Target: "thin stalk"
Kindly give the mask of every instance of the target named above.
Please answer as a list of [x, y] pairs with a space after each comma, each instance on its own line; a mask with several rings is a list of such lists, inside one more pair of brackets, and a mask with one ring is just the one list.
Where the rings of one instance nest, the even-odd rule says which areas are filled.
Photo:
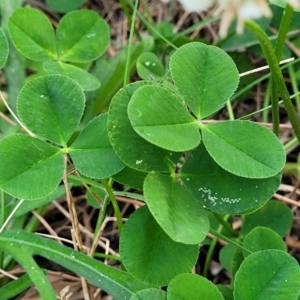
[[67, 154], [64, 154], [64, 167], [63, 182], [65, 187], [66, 195], [68, 206], [70, 217], [70, 219], [72, 226], [76, 239], [78, 246], [80, 252], [83, 252], [83, 245], [81, 236], [80, 229], [77, 212], [76, 209], [72, 195], [68, 182], [68, 170], [67, 166], [68, 160]]
[[294, 145], [298, 143], [298, 141], [296, 137], [294, 138], [289, 141], [283, 146], [285, 151], [288, 151], [289, 149], [290, 148], [294, 146], [296, 146]]
[[[224, 222], [228, 223], [227, 222], [228, 218], [229, 220], [230, 215], [227, 215], [223, 218], [218, 215], [218, 221], [221, 217], [223, 221], [219, 223], [221, 223], [218, 227], [217, 231], [216, 231], [211, 228], [210, 229], [211, 233], [212, 231], [216, 232], [212, 234], [214, 234], [214, 238], [212, 240], [208, 250], [204, 264], [203, 271], [203, 277], [207, 277], [209, 268], [216, 246], [218, 242], [219, 236], [222, 235], [221, 232], [224, 226], [223, 225]], [[216, 217], [216, 214], [215, 215]]]
[[278, 34], [276, 41], [275, 48], [275, 54], [277, 58], [278, 62], [280, 60], [285, 42], [286, 37], [289, 30], [290, 25], [292, 18], [294, 10], [293, 9], [289, 4], [286, 4], [285, 10], [282, 16], [282, 17]]
[[105, 179], [102, 179], [101, 182], [106, 190], [108, 194], [114, 210], [115, 215], [117, 219], [117, 223], [119, 234], [121, 234], [123, 226], [122, 216], [119, 208], [118, 203], [112, 189], [112, 181], [110, 185]]
[[95, 225], [95, 230], [94, 234], [96, 235], [100, 229], [104, 221], [106, 214], [106, 210], [109, 203], [109, 198], [108, 194], [106, 194], [102, 202], [102, 203], [97, 220], [96, 227]]
[[[216, 236], [214, 236], [214, 238], [212, 240], [207, 253], [204, 265], [203, 273], [203, 277], [207, 278], [210, 264], [211, 264], [213, 254], [218, 241], [218, 237]], [[218, 227], [217, 232], [220, 233], [222, 231], [223, 227], [224, 226], [220, 224]]]
[[[268, 82], [264, 98], [263, 105], [264, 108], [269, 107], [270, 100], [271, 94], [270, 96], [271, 90], [271, 80], [268, 80]], [[264, 109], [262, 112], [262, 122], [267, 123], [268, 121], [268, 109]]]
[[270, 81], [271, 91], [271, 93], [272, 113], [273, 131], [276, 136], [279, 136], [280, 116], [279, 118], [279, 105], [278, 92], [275, 81], [274, 82], [273, 76]]
[[230, 120], [235, 120], [235, 118], [231, 102], [230, 100], [227, 100], [226, 104], [227, 110], [229, 117]]
[[[278, 34], [278, 36], [276, 40], [275, 48], [274, 49], [277, 60], [279, 63], [282, 53], [285, 42], [285, 39], [288, 32], [293, 13], [293, 8], [289, 5], [287, 3], [284, 13], [283, 13]], [[271, 95], [272, 105], [273, 127], [273, 131], [278, 137], [279, 135], [279, 131], [280, 119], [279, 115], [278, 94], [278, 89], [276, 85], [275, 80], [272, 75], [271, 84]]]
[[[246, 120], [253, 116], [254, 115], [258, 114], [259, 113], [263, 112], [272, 108], [272, 106], [270, 105], [268, 106], [266, 106], [263, 108], [249, 114], [243, 116], [237, 119], [242, 120]], [[284, 103], [283, 102], [283, 100], [281, 100], [277, 103], [280, 104]]]
[[[0, 196], [1, 197], [0, 204], [0, 209], [1, 213], [0, 218], [0, 225], [1, 227], [4, 223], [6, 218], [5, 199], [5, 194], [1, 189]], [[0, 251], [0, 268], [3, 269], [3, 263], [4, 255], [3, 251]]]
[[[167, 39], [157, 30], [147, 21], [139, 11], [136, 12], [139, 19], [148, 30], [156, 35], [174, 49], [176, 50], [177, 48], [174, 44]], [[127, 3], [133, 8], [134, 8], [134, 6], [131, 2]]]
[[94, 257], [102, 258], [107, 259], [115, 260], [117, 261], [121, 261], [121, 257], [116, 255], [107, 254], [96, 252], [94, 253]]
[[127, 0], [120, 0], [121, 7], [130, 25], [131, 21], [132, 23], [131, 14], [129, 12], [127, 5]]
[[299, 88], [295, 73], [294, 68], [292, 65], [289, 65], [288, 68], [289, 78], [290, 78], [293, 91], [293, 94], [295, 94], [295, 102], [297, 107], [298, 115], [300, 115], [300, 101]]
[[220, 239], [221, 239], [237, 247], [238, 248], [251, 254], [253, 252], [249, 250], [238, 244], [238, 243], [223, 235], [219, 232], [215, 230], [212, 228], [210, 228], [209, 232]]
[[1, 199], [0, 203], [1, 207], [0, 208], [1, 213], [0, 216], [1, 220], [0, 218], [0, 225], [1, 227], [4, 223], [6, 219], [6, 215], [5, 202], [5, 194], [1, 189], [0, 194]]
[[[242, 95], [246, 92], [248, 91], [259, 83], [269, 78], [272, 75], [269, 73], [258, 78], [243, 88], [241, 89], [232, 96], [230, 100], [231, 102], [235, 101]], [[289, 65], [293, 65], [299, 62], [300, 60], [300, 58], [298, 58], [289, 63], [280, 67], [282, 71], [283, 70], [286, 69]]]
[[131, 20], [130, 34], [129, 37], [127, 57], [125, 68], [124, 76], [124, 80], [123, 84], [124, 86], [128, 84], [130, 79], [130, 67], [131, 49], [133, 39], [135, 24], [137, 9], [139, 1], [137, 0], [136, 0], [133, 13], [133, 16]]
[[227, 221], [230, 216], [230, 215], [225, 216], [225, 219], [222, 215], [215, 213], [214, 214], [214, 215], [223, 226], [224, 228], [230, 232], [233, 236], [238, 237], [238, 234]]
[[148, 1], [144, 0], [142, 0], [143, 5], [146, 15], [147, 18], [149, 23], [154, 23], [153, 20], [151, 13], [148, 6]]
[[[32, 215], [28, 222], [27, 222], [25, 227], [24, 229], [29, 232], [35, 232], [35, 231], [40, 223], [40, 221], [35, 217], [37, 216]], [[47, 206], [49, 205], [44, 205], [44, 206], [37, 208], [36, 212], [40, 215], [43, 216], [47, 210]]]
[[97, 245], [102, 233], [101, 232], [101, 227], [104, 221], [105, 220], [107, 207], [109, 203], [109, 198], [108, 194], [106, 194], [103, 200], [103, 201], [98, 218], [96, 226], [94, 233], [94, 237], [93, 241], [92, 246], [88, 254], [91, 256], [95, 256], [94, 255]]
[[271, 71], [272, 77], [281, 95], [288, 115], [296, 136], [300, 143], [300, 125], [299, 120], [296, 115], [286, 86], [284, 80], [279, 64], [271, 43], [268, 38], [266, 34], [259, 25], [252, 20], [249, 20], [244, 24], [255, 34], [259, 41], [268, 63]]

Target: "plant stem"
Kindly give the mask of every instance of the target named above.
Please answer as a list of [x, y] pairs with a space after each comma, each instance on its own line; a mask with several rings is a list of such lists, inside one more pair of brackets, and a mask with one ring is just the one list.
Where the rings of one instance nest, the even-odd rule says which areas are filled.
[[130, 67], [131, 49], [133, 39], [135, 22], [136, 18], [137, 9], [139, 1], [137, 0], [136, 0], [133, 13], [133, 16], [131, 20], [130, 34], [129, 37], [127, 57], [125, 69], [124, 76], [124, 82], [123, 84], [124, 86], [128, 84], [130, 80]]
[[[289, 5], [287, 4], [281, 20], [279, 31], [276, 41], [275, 47], [274, 49], [277, 60], [279, 62], [281, 57], [285, 41], [286, 36], [288, 32], [289, 27], [293, 13], [293, 8]], [[279, 127], [280, 123], [279, 116], [278, 93], [278, 90], [274, 79], [272, 75], [271, 84], [271, 94], [272, 104], [273, 126], [273, 130], [276, 135], [279, 136]]]
[[274, 82], [273, 76], [270, 80], [271, 91], [270, 96], [271, 94], [272, 113], [273, 131], [276, 136], [279, 136], [280, 119], [279, 114], [279, 105], [278, 100], [279, 102], [278, 96], [278, 92], [275, 81]]
[[[157, 30], [147, 21], [139, 11], [137, 11], [137, 15], [140, 20], [149, 31], [156, 34], [156, 35], [164, 41], [170, 46], [174, 49], [176, 50], [177, 48], [174, 44], [167, 39]], [[133, 8], [134, 8], [133, 4], [131, 2], [127, 3]]]
[[120, 256], [113, 255], [101, 253], [95, 252], [94, 254], [94, 258], [95, 257], [114, 260], [118, 261], [122, 261], [121, 260]]
[[120, 0], [121, 7], [129, 23], [129, 25], [132, 21], [131, 16], [128, 9], [127, 4], [127, 0]]
[[89, 253], [90, 256], [94, 256], [95, 251], [99, 240], [101, 236], [101, 227], [104, 221], [105, 220], [107, 207], [109, 203], [109, 198], [108, 194], [106, 194], [103, 200], [102, 204], [98, 218], [96, 226], [94, 233], [94, 237], [93, 241], [92, 246]]
[[211, 229], [209, 230], [211, 234], [212, 234], [216, 237], [218, 237], [218, 238], [223, 240], [237, 247], [238, 248], [251, 254], [252, 252], [249, 250], [238, 244], [238, 243], [223, 235], [219, 232], [213, 229], [214, 228], [209, 228]]
[[119, 234], [121, 234], [123, 225], [122, 216], [119, 208], [118, 203], [114, 194], [111, 186], [113, 181], [112, 180], [110, 184], [104, 179], [102, 179], [101, 182], [106, 190], [108, 194], [114, 210], [115, 215], [117, 219], [117, 222]]
[[203, 276], [206, 277], [207, 277], [209, 268], [212, 258], [214, 251], [218, 241], [219, 237], [222, 236], [221, 232], [223, 228], [224, 227], [230, 231], [231, 232], [233, 231], [234, 236], [237, 236], [237, 233], [231, 228], [227, 222], [228, 218], [229, 220], [230, 215], [227, 215], [223, 217], [221, 215], [215, 214], [214, 214], [216, 218], [220, 221], [220, 225], [218, 227], [217, 231], [215, 231], [211, 228], [210, 227], [210, 231], [214, 231], [216, 233], [212, 233], [215, 235], [210, 245], [208, 252], [206, 256], [203, 272]]
[[257, 23], [251, 20], [249, 20], [244, 24], [255, 34], [259, 41], [268, 63], [271, 71], [272, 77], [281, 95], [289, 118], [298, 140], [300, 143], [300, 125], [299, 121], [297, 117], [286, 86], [284, 80], [281, 70], [278, 63], [277, 58], [274, 51], [271, 43], [269, 40], [267, 35]]
[[65, 187], [66, 195], [68, 206], [70, 216], [70, 220], [73, 228], [78, 246], [80, 252], [83, 252], [83, 247], [80, 229], [79, 224], [78, 217], [76, 209], [72, 195], [68, 182], [68, 171], [67, 167], [68, 159], [67, 154], [64, 154], [64, 169], [63, 182]]
[[[0, 227], [4, 224], [6, 217], [5, 200], [5, 194], [1, 189], [0, 194], [1, 199], [0, 202], [0, 209], [1, 213], [0, 220]], [[2, 270], [3, 266], [3, 261], [4, 255], [3, 251], [0, 251], [0, 267]]]
[[271, 80], [268, 80], [268, 82], [264, 97], [263, 105], [262, 118], [262, 122], [267, 123], [268, 121], [268, 116], [269, 112], [268, 109], [264, 109], [267, 107], [269, 107], [269, 105], [271, 97]]
[[215, 213], [214, 214], [214, 215], [223, 226], [226, 229], [230, 232], [233, 236], [238, 237], [238, 234], [227, 221], [227, 219], [231, 216], [229, 215], [228, 215], [224, 217], [222, 215]]
[[[207, 278], [209, 267], [211, 262], [215, 247], [216, 247], [218, 241], [218, 237], [216, 236], [214, 236], [209, 247], [206, 257], [203, 270], [203, 277]], [[220, 233], [222, 231], [223, 227], [224, 226], [220, 224], [218, 227], [217, 232]]]
[[229, 100], [227, 100], [226, 105], [229, 117], [230, 120], [234, 120], [235, 119], [233, 109], [231, 103], [231, 101]]
[[289, 28], [293, 14], [294, 11], [292, 7], [288, 4], [287, 4], [281, 20], [280, 26], [278, 34], [276, 41], [275, 48], [275, 54], [278, 61], [280, 61], [280, 60], [285, 42], [285, 41]]
[[295, 100], [297, 108], [298, 116], [300, 113], [300, 101], [299, 88], [296, 76], [293, 65], [289, 65], [288, 68], [289, 78], [290, 78], [293, 91], [293, 93], [295, 96]]

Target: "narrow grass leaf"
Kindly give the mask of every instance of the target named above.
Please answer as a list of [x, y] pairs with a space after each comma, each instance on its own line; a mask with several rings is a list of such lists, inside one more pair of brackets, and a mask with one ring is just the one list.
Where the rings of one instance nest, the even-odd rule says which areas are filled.
[[69, 77], [62, 75], [53, 74], [39, 77], [33, 79], [23, 86], [19, 94], [17, 102], [17, 109], [19, 117], [26, 127], [36, 134], [57, 144], [65, 146], [77, 127], [83, 114], [85, 103], [85, 96], [79, 85]]
[[0, 288], [0, 292], [2, 299], [14, 299], [20, 294], [31, 287], [29, 286], [32, 286], [32, 281], [30, 278], [29, 274], [24, 274], [17, 279], [10, 282], [4, 285]]
[[115, 174], [124, 168], [124, 165], [115, 153], [110, 143], [107, 132], [107, 113], [93, 118], [82, 131], [74, 142], [69, 148], [69, 153], [77, 170], [83, 175], [91, 178], [100, 179], [109, 177]]
[[21, 8], [16, 10], [9, 19], [8, 26], [10, 36], [15, 47], [26, 57], [34, 61], [40, 61], [53, 60], [57, 58], [56, 49], [56, 41], [54, 31], [51, 23], [45, 14], [35, 9], [27, 7], [28, 8]]
[[109, 44], [110, 34], [109, 26], [103, 18], [99, 16], [99, 14], [94, 11], [88, 10], [76, 10], [65, 15], [59, 22], [56, 33], [58, 53], [60, 60], [70, 62], [82, 63], [94, 60], [101, 56], [106, 50]]
[[139, 135], [151, 143], [167, 150], [180, 152], [190, 150], [196, 147], [200, 142], [200, 134], [197, 122], [189, 113], [179, 97], [171, 91], [166, 88], [159, 86], [150, 85], [139, 88], [133, 95], [128, 106], [128, 115], [132, 126]]
[[[27, 255], [38, 255], [50, 260], [85, 278], [95, 286], [105, 291], [116, 300], [120, 300], [129, 299], [132, 295], [138, 291], [154, 287], [137, 279], [136, 279], [129, 274], [107, 265], [73, 249], [59, 244], [55, 241], [37, 236], [35, 234], [20, 230], [16, 231], [7, 230], [0, 234], [0, 249], [12, 255], [17, 261], [21, 258], [23, 254]], [[21, 246], [27, 250], [23, 252], [18, 250]]]
[[174, 242], [160, 227], [150, 213], [147, 206], [143, 206], [130, 216], [129, 220], [124, 225], [120, 240], [120, 252], [124, 266], [133, 276], [157, 286], [167, 285], [172, 278], [181, 273], [189, 272], [197, 259], [198, 253], [198, 245], [188, 245]]
[[176, 242], [187, 244], [198, 244], [204, 240], [209, 230], [209, 222], [205, 212], [197, 201], [186, 189], [181, 183], [169, 175], [149, 173], [144, 182], [144, 195], [151, 214], [169, 237]]
[[[288, 5], [290, 5], [290, 3], [293, 3], [291, 2], [289, 3], [287, 1], [281, 0], [270, 0], [271, 3], [277, 6], [284, 8]], [[295, 7], [293, 8], [295, 12], [300, 12], [300, 9], [298, 5], [297, 7]], [[294, 2], [294, 3], [298, 3], [296, 2]]]
[[238, 176], [250, 178], [266, 178], [271, 177], [281, 172], [285, 164], [285, 152], [281, 143], [272, 131], [254, 122], [244, 121], [236, 120], [238, 121], [228, 121], [206, 125], [202, 127], [203, 142], [207, 150], [214, 160], [225, 170]]

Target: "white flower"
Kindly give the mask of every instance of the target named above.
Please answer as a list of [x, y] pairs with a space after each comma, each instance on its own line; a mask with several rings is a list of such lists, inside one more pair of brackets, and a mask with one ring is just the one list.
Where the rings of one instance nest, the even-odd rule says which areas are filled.
[[294, 8], [299, 8], [300, 7], [300, 3], [299, 0], [289, 0], [285, 2], [288, 3], [290, 5]]
[[[227, 33], [229, 27], [233, 19], [237, 16], [237, 33], [242, 33], [244, 28], [244, 21], [251, 19], [258, 19], [262, 17], [271, 17], [271, 11], [267, 0], [178, 0], [186, 11], [189, 13], [194, 12], [198, 12], [206, 10], [212, 6], [216, 3], [218, 3], [219, 7], [217, 10], [217, 14], [221, 14], [222, 16], [219, 33], [221, 37], [225, 37]], [[300, 0], [281, 0], [280, 2], [291, 4], [290, 5], [295, 8], [300, 7]], [[271, 0], [271, 2], [277, 2], [277, 0]]]
[[271, 11], [268, 4], [266, 0], [219, 0], [219, 11], [222, 11], [223, 15], [221, 22], [220, 27], [219, 33], [221, 37], [225, 37], [227, 33], [229, 27], [234, 17], [237, 17], [237, 33], [242, 33], [244, 28], [244, 21], [251, 19], [256, 19], [260, 18], [264, 16], [269, 18], [271, 15]]
[[199, 12], [205, 10], [206, 10], [212, 6], [216, 1], [217, 0], [178, 0], [181, 4], [185, 10], [185, 11], [189, 13], [194, 12]]

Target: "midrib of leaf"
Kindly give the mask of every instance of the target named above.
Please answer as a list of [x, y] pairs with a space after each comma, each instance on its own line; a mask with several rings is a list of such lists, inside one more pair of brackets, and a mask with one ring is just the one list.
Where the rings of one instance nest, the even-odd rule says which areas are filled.
[[[159, 241], [161, 238], [162, 231], [160, 231], [159, 234], [156, 235], [156, 238], [155, 243], [152, 243], [153, 245], [151, 252], [149, 256], [148, 264], [147, 264], [145, 268], [147, 271], [146, 273], [145, 271], [145, 275], [143, 279], [144, 281], [146, 276], [148, 273], [149, 275], [149, 271], [151, 268], [150, 269], [152, 259], [156, 251], [155, 252], [156, 248], [157, 244], [158, 246]], [[153, 216], [152, 219], [153, 217], [155, 224], [156, 222], [156, 221]], [[149, 210], [149, 214], [151, 214], [150, 212]], [[159, 227], [158, 223], [157, 226]], [[162, 230], [161, 228], [160, 230]], [[152, 240], [153, 242], [153, 239]]]
[[73, 42], [75, 43], [70, 44], [70, 46], [68, 50], [66, 51], [64, 51], [63, 55], [59, 57], [62, 59], [63, 59], [65, 55], [66, 56], [71, 52], [72, 55], [72, 51], [75, 46], [82, 40], [83, 40], [88, 32], [91, 31], [92, 27], [93, 29], [94, 27], [99, 21], [100, 20], [96, 20], [96, 21], [89, 29], [85, 31], [83, 35], [78, 39]]
[[36, 166], [40, 164], [44, 163], [49, 159], [50, 159], [56, 155], [60, 154], [60, 151], [59, 151], [54, 154], [50, 156], [46, 157], [46, 159], [42, 159], [40, 160], [36, 163], [32, 165], [28, 168], [25, 169], [21, 172], [16, 175], [11, 177], [5, 181], [0, 183], [1, 185], [6, 183], [16, 178], [24, 173], [25, 173], [29, 170], [33, 169]]
[[209, 129], [205, 128], [205, 130], [209, 131], [212, 134], [217, 137], [221, 140], [223, 140], [226, 144], [230, 146], [230, 147], [235, 149], [241, 153], [243, 153], [245, 157], [246, 156], [250, 158], [256, 162], [257, 162], [263, 166], [264, 166], [272, 170], [277, 170], [270, 166], [248, 154], [239, 148], [234, 144], [232, 144], [229, 142], [224, 138], [219, 136]]
[[57, 124], [57, 126], [55, 126], [57, 129], [59, 133], [59, 137], [60, 139], [61, 145], [66, 146], [65, 143], [64, 139], [62, 135], [61, 129], [59, 125], [60, 123], [58, 121], [57, 113], [55, 108], [54, 101], [51, 101], [52, 97], [51, 87], [50, 90], [47, 82], [44, 83], [46, 83], [47, 93], [49, 95], [49, 99], [48, 99], [53, 112], [54, 112], [55, 120], [54, 124]]
[[57, 53], [53, 53], [49, 51], [49, 50], [45, 48], [34, 39], [30, 34], [26, 32], [15, 23], [11, 20], [10, 20], [20, 31], [30, 38], [32, 42], [40, 48], [44, 50], [52, 57], [54, 61], [57, 55], [55, 54]]
[[[204, 75], [203, 78], [203, 82], [207, 83], [206, 82], [205, 77], [207, 66], [206, 67], [207, 63], [207, 59], [204, 59], [204, 66], [203, 71]], [[200, 97], [200, 103], [202, 98], [203, 97], [204, 89], [204, 83], [202, 87], [200, 85], [200, 93], [199, 97]], [[199, 118], [201, 118], [201, 102], [200, 104], [199, 102], [197, 116]], [[208, 47], [205, 47], [205, 57], [207, 57], [207, 54], [209, 51]]]
[[197, 121], [195, 120], [192, 122], [188, 122], [172, 124], [155, 124], [139, 125], [135, 125], [133, 126], [137, 128], [150, 127], [160, 127], [177, 126], [186, 126], [194, 124], [197, 124]]
[[[23, 246], [27, 246], [28, 254], [33, 255], [40, 255], [53, 261], [54, 256], [61, 258], [58, 262], [56, 259], [56, 262], [74, 271], [75, 268], [70, 268], [70, 265], [78, 265], [95, 273], [95, 271], [99, 273], [100, 279], [105, 278], [107, 281], [112, 282], [120, 288], [126, 291], [130, 295], [133, 293], [126, 287], [113, 280], [103, 272], [87, 263], [87, 264], [77, 259], [71, 258], [70, 253], [66, 254], [66, 251], [62, 252], [51, 247], [48, 247], [40, 243], [38, 245], [32, 242], [25, 240], [18, 240], [13, 237], [10, 238], [6, 237], [2, 237], [0, 234], [0, 239], [4, 245], [5, 241], [8, 245], [11, 243], [17, 243]], [[120, 273], [127, 274], [126, 273], [103, 264], [100, 266], [104, 269], [107, 269], [108, 272], [112, 270]], [[96, 281], [94, 279], [94, 284], [99, 287], [99, 282], [95, 283]], [[64, 261], [68, 261], [68, 264], [61, 263]], [[88, 280], [92, 281], [90, 277]], [[69, 250], [72, 252], [72, 249]], [[1, 249], [1, 244], [0, 246]], [[67, 249], [62, 249], [65, 250]]]
[[[263, 299], [258, 295], [261, 295], [268, 286], [272, 286], [271, 287], [275, 284], [272, 285], [271, 283], [274, 279], [275, 278], [279, 276], [280, 275], [281, 277], [281, 270], [284, 270], [287, 262], [285, 260], [283, 264], [281, 264], [279, 271], [275, 273], [275, 275], [271, 277], [269, 281], [267, 282], [266, 283], [263, 288], [261, 288], [259, 292], [255, 297], [253, 300], [259, 299]], [[281, 250], [274, 249], [274, 250], [281, 251]], [[278, 270], [277, 268], [276, 271]]]
[[80, 151], [98, 150], [100, 149], [100, 150], [104, 149], [102, 150], [113, 150], [111, 149], [113, 148], [108, 145], [107, 147], [103, 147], [100, 145], [96, 147], [83, 148], [74, 146], [72, 149], [72, 145], [69, 149], [69, 152]]

